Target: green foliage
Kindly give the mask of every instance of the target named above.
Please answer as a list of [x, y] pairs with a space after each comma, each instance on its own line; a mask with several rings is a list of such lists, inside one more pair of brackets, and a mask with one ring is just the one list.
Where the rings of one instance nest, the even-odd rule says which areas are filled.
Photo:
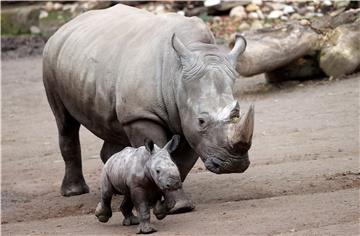
[[199, 19], [200, 17], [204, 22], [208, 22], [209, 18], [208, 13], [206, 12], [202, 13], [199, 15]]
[[33, 25], [38, 25], [38, 21], [39, 9], [35, 8], [15, 8], [13, 9], [2, 9], [1, 12], [1, 35], [14, 35], [29, 34], [30, 32], [30, 27]]

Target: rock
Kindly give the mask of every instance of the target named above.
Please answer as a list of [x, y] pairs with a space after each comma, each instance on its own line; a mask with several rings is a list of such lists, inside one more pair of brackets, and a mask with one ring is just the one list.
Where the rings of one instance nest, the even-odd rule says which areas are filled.
[[305, 15], [308, 11], [305, 7], [302, 7], [297, 9], [297, 13], [301, 15]]
[[46, 3], [45, 6], [45, 10], [48, 11], [52, 11], [54, 7], [54, 3], [50, 1]]
[[251, 27], [254, 31], [255, 30], [263, 28], [263, 24], [262, 21], [258, 20], [254, 20], [251, 25]]
[[43, 10], [41, 12], [40, 10], [39, 19], [40, 19], [48, 17], [48, 15], [49, 15], [47, 11]]
[[73, 3], [75, 4], [64, 4], [62, 10], [65, 11], [69, 11], [74, 14], [76, 14], [78, 7], [79, 9], [79, 4], [77, 3]]
[[208, 8], [204, 6], [204, 7], [187, 8], [184, 9], [185, 15], [186, 16], [198, 16], [202, 14], [208, 14], [209, 8]]
[[[248, 4], [252, 1], [221, 1], [221, 3], [210, 6], [209, 6], [212, 10], [221, 11], [219, 12], [228, 11], [237, 6], [243, 6]], [[204, 3], [205, 7], [206, 6], [205, 4], [206, 0]], [[212, 0], [210, 1], [215, 1], [213, 0]]]
[[333, 3], [335, 8], [345, 8], [350, 4], [350, 0], [343, 0], [341, 1], [334, 1]]
[[267, 21], [266, 23], [266, 20], [263, 26], [265, 28], [269, 28], [273, 27], [273, 24], [271, 22]]
[[111, 4], [111, 2], [109, 1], [90, 1], [88, 2], [83, 2], [81, 5], [81, 6], [84, 10], [88, 10], [101, 9], [109, 7]]
[[321, 3], [325, 6], [332, 6], [332, 1], [330, 0], [325, 0]]
[[178, 11], [177, 10], [177, 14], [184, 16], [185, 16], [185, 12], [182, 10]]
[[252, 0], [251, 3], [256, 5], [261, 6], [263, 3], [263, 1], [261, 0]]
[[162, 3], [161, 5], [157, 5], [155, 8], [154, 13], [157, 14], [162, 14], [166, 12], [165, 7]]
[[246, 31], [250, 29], [250, 25], [248, 23], [244, 22], [243, 22], [239, 25], [238, 30], [239, 31], [241, 32]]
[[350, 10], [340, 13], [336, 14], [338, 15], [333, 16], [330, 14], [324, 16], [320, 18], [315, 18], [311, 19], [311, 27], [319, 31], [325, 32], [329, 30], [330, 29], [334, 29], [341, 25], [345, 24], [349, 24], [354, 22], [358, 20], [360, 12], [360, 9], [350, 9]]
[[360, 21], [359, 20], [351, 24], [342, 25], [338, 27], [332, 32], [327, 41], [325, 46], [322, 50], [320, 56], [320, 66], [328, 76], [338, 77], [343, 75], [350, 74], [354, 72], [358, 69], [360, 69], [360, 36], [359, 25]]
[[265, 19], [265, 17], [261, 10], [260, 9], [255, 12], [258, 14], [258, 15], [260, 19]]
[[282, 10], [284, 14], [290, 14], [295, 12], [295, 9], [291, 6], [287, 5], [282, 9], [284, 10]]
[[299, 23], [304, 26], [309, 25], [311, 24], [309, 20], [306, 19], [302, 19], [302, 21], [301, 19]]
[[222, 18], [218, 16], [216, 16], [212, 18], [213, 22], [216, 24], [220, 24], [222, 22]]
[[247, 14], [243, 6], [238, 6], [234, 8], [230, 11], [230, 17], [232, 17], [236, 18], [240, 20], [246, 19], [247, 18]]
[[304, 17], [309, 19], [314, 17], [315, 15], [315, 13], [313, 12], [307, 12]]
[[251, 3], [252, 4], [247, 5], [246, 8], [247, 13], [248, 12], [252, 12], [256, 11], [260, 9], [259, 6], [256, 5]]
[[269, 15], [266, 17], [269, 19], [276, 19], [280, 18], [283, 14], [283, 12], [279, 10], [275, 10], [271, 11]]
[[63, 6], [61, 3], [54, 3], [53, 8], [53, 10], [57, 10], [55, 11], [60, 10], [61, 10]]
[[269, 6], [274, 10], [281, 10], [285, 8], [285, 6], [288, 6], [286, 5], [281, 3], [273, 2], [268, 2]]
[[307, 11], [314, 12], [315, 11], [315, 7], [311, 5], [309, 6], [307, 6], [306, 9]]
[[31, 26], [30, 29], [31, 34], [40, 34], [41, 31], [40, 30], [37, 26]]
[[300, 14], [296, 13], [295, 13], [291, 15], [290, 18], [292, 20], [298, 20], [302, 18], [302, 16]]
[[255, 12], [251, 12], [248, 14], [248, 18], [254, 20], [255, 19], [259, 19], [259, 17], [257, 13]]
[[263, 13], [270, 13], [272, 9], [268, 6], [266, 5], [262, 7], [261, 10]]
[[204, 6], [209, 7], [215, 6], [220, 4], [221, 2], [221, 0], [205, 0], [204, 2]]

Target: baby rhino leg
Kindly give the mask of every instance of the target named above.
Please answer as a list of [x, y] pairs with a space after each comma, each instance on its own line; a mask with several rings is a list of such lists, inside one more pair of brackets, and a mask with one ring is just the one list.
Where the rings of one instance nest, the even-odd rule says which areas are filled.
[[123, 224], [125, 226], [135, 225], [139, 224], [139, 219], [133, 214], [132, 210], [134, 206], [129, 196], [125, 195], [121, 205], [120, 208], [121, 211], [125, 218], [124, 217]]
[[113, 196], [114, 191], [112, 186], [105, 172], [102, 173], [101, 194], [101, 201], [99, 202], [95, 211], [95, 214], [99, 221], [103, 223], [106, 223], [112, 215], [111, 204], [112, 194]]
[[140, 188], [137, 188], [131, 192], [131, 197], [138, 213], [139, 219], [139, 224], [137, 233], [140, 234], [147, 234], [151, 233], [156, 232], [156, 230], [154, 226], [150, 224], [150, 209], [148, 200], [147, 200], [145, 192]]

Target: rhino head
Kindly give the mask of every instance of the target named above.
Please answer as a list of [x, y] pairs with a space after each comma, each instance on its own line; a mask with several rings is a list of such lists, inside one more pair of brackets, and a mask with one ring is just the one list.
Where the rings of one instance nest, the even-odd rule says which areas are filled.
[[248, 151], [251, 147], [254, 125], [254, 107], [252, 104], [245, 114], [241, 115], [239, 102], [234, 99], [232, 90], [237, 74], [235, 68], [237, 59], [244, 51], [246, 47], [246, 41], [242, 36], [238, 37], [233, 49], [228, 53], [221, 51], [219, 47], [213, 44], [195, 43], [186, 46], [173, 34], [172, 41], [172, 45], [179, 58], [181, 66], [181, 79], [176, 82], [177, 101], [183, 133], [190, 145], [197, 153], [201, 158], [208, 170], [217, 174], [226, 173], [237, 173], [244, 172], [248, 167], [250, 163], [248, 155]]

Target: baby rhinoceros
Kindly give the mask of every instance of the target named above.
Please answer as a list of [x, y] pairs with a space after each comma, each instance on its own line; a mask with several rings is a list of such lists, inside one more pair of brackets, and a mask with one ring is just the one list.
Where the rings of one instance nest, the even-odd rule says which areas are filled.
[[[179, 135], [174, 135], [170, 141], [162, 148], [157, 147], [151, 140], [145, 139], [145, 147], [134, 148], [128, 147], [110, 157], [104, 166], [101, 177], [101, 200], [96, 209], [95, 214], [99, 221], [104, 223], [107, 222], [112, 215], [111, 204], [111, 199], [113, 194], [120, 194], [124, 196], [120, 209], [124, 216], [123, 225], [132, 225], [139, 224], [138, 233], [151, 233], [157, 231], [150, 223], [150, 208], [154, 207], [153, 212], [158, 219], [163, 219], [168, 211], [175, 205], [175, 202], [162, 201], [165, 191], [172, 191], [180, 188], [182, 184], [178, 168], [172, 160], [170, 155], [178, 146], [180, 139]], [[133, 215], [132, 210], [135, 205], [139, 217]]]

